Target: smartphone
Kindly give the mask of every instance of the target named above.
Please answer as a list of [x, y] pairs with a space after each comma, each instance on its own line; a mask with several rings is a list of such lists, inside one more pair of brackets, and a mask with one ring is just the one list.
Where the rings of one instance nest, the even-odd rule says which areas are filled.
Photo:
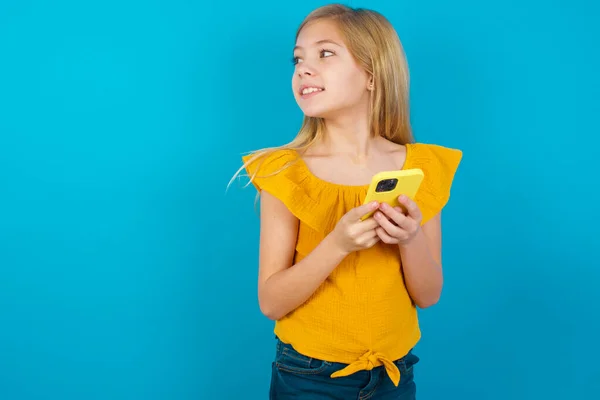
[[[424, 178], [424, 174], [422, 170], [418, 168], [394, 171], [386, 171], [378, 173], [374, 175], [370, 184], [363, 204], [374, 201], [381, 203], [386, 203], [393, 207], [401, 207], [405, 213], [406, 211], [405, 207], [399, 203], [398, 198], [401, 195], [405, 195], [414, 200], [414, 198]], [[373, 215], [374, 211], [362, 216], [361, 220], [365, 220]]]

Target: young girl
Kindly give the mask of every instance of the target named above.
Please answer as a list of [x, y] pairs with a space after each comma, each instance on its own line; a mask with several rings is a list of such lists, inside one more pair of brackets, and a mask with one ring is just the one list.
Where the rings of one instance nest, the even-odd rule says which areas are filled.
[[[274, 320], [277, 343], [270, 390], [270, 399], [415, 399], [416, 388], [413, 379], [413, 367], [419, 358], [410, 351], [420, 338], [416, 307], [423, 308], [434, 305], [439, 299], [442, 287], [440, 212], [448, 201], [451, 184], [462, 155], [459, 150], [413, 142], [409, 119], [408, 71], [401, 44], [394, 29], [382, 15], [373, 11], [330, 4], [313, 11], [299, 27], [293, 52], [294, 70], [292, 85], [294, 96], [306, 117], [298, 136], [286, 146], [259, 151], [244, 157], [244, 167], [261, 195], [260, 246], [258, 291], [260, 308], [267, 317]], [[362, 204], [371, 178], [376, 172], [420, 167], [426, 175], [414, 201], [401, 195], [400, 201], [407, 211], [384, 204]], [[361, 217], [374, 209], [374, 215], [362, 222]]]

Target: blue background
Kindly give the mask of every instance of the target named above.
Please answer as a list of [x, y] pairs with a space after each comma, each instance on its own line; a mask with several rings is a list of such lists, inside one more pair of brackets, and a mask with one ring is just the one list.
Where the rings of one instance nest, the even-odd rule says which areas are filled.
[[[255, 191], [236, 182], [226, 194], [225, 189], [244, 152], [290, 141], [302, 121], [290, 89], [291, 57], [295, 28], [309, 11], [325, 2], [233, 1], [2, 1], [0, 11], [0, 400], [266, 399], [274, 347], [271, 323], [259, 313], [256, 297], [258, 218], [253, 206]], [[412, 117], [417, 140], [463, 149], [464, 155], [444, 217], [444, 262], [446, 281], [441, 303], [420, 313], [424, 338], [416, 350], [421, 359], [417, 372], [420, 399], [600, 399], [598, 284], [600, 277], [597, 249], [598, 181], [599, 6], [590, 0], [540, 1], [367, 1], [348, 4], [376, 9], [392, 20], [405, 46], [412, 73]]]

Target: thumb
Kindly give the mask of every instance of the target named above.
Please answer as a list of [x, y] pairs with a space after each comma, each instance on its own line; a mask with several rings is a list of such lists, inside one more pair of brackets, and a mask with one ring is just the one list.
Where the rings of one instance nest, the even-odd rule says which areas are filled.
[[379, 205], [379, 203], [375, 201], [357, 207], [352, 210], [352, 215], [353, 219], [359, 219], [361, 218], [368, 213], [373, 211], [377, 209]]

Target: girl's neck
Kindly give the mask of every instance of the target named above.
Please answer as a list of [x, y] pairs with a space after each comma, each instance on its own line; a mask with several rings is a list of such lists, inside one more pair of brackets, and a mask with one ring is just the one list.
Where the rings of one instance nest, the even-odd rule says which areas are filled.
[[348, 116], [343, 118], [338, 118], [334, 120], [326, 120], [325, 123], [326, 130], [325, 135], [321, 143], [323, 150], [331, 154], [345, 154], [357, 159], [368, 158], [374, 145], [378, 141], [378, 137], [373, 137], [369, 130], [369, 124], [366, 117], [358, 117]]

